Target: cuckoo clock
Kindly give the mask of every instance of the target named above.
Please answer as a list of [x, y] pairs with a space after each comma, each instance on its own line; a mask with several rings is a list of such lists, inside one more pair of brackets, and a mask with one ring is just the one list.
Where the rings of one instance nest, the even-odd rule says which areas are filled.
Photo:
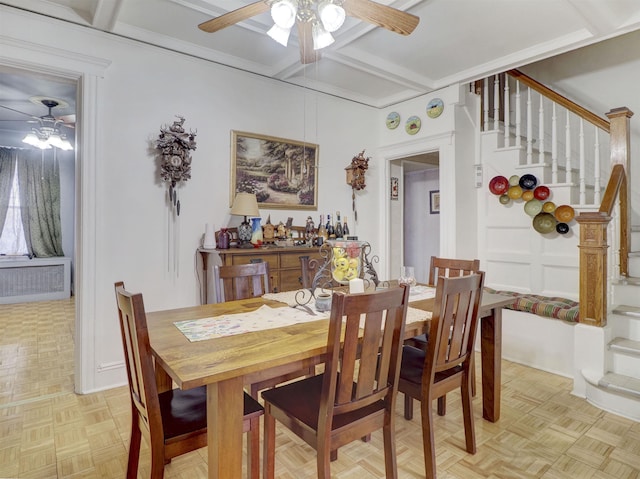
[[368, 163], [370, 158], [365, 158], [363, 149], [363, 151], [353, 158], [350, 165], [345, 168], [346, 172], [346, 183], [352, 187], [352, 206], [355, 221], [357, 221], [357, 213], [355, 205], [355, 192], [358, 190], [362, 190], [366, 187], [365, 178], [365, 173], [368, 168]]

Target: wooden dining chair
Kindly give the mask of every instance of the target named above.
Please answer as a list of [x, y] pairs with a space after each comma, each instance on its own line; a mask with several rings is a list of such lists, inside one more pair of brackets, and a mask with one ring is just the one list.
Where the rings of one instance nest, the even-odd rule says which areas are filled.
[[[464, 276], [476, 273], [480, 270], [480, 262], [478, 259], [470, 260], [446, 258], [431, 256], [428, 285], [434, 287], [436, 286], [439, 277], [457, 277]], [[426, 351], [428, 342], [428, 338], [427, 334], [423, 334], [404, 341], [406, 345], [410, 345]], [[446, 396], [443, 396], [438, 399], [437, 411], [438, 409], [438, 415], [443, 416], [446, 414]], [[472, 395], [476, 396], [475, 360], [472, 358]]]
[[[206, 406], [207, 392], [205, 386], [186, 390], [175, 389], [158, 393], [142, 295], [126, 292], [123, 282], [116, 282], [115, 287], [116, 297], [130, 393], [132, 412], [131, 433], [127, 471], [127, 479], [136, 479], [137, 475], [141, 442], [141, 435], [145, 436], [151, 450], [151, 479], [162, 479], [164, 474], [164, 467], [172, 458], [203, 447], [207, 446], [207, 423]], [[247, 394], [244, 394], [243, 432], [248, 432], [247, 449], [247, 470], [249, 479], [258, 479], [260, 470], [259, 459], [259, 421], [264, 411], [261, 405]]]
[[326, 360], [322, 374], [277, 387], [263, 392], [265, 412], [264, 453], [264, 479], [273, 479], [275, 472], [275, 437], [276, 419], [317, 451], [317, 478], [330, 479], [330, 457], [340, 447], [379, 429], [383, 429], [386, 478], [397, 478], [397, 471], [394, 428], [395, 424], [394, 413], [403, 334], [406, 318], [409, 288], [403, 286], [382, 291], [349, 295], [341, 293], [334, 294], [329, 325]]
[[[214, 270], [214, 281], [218, 302], [229, 301], [261, 296], [266, 293], [270, 292], [269, 285], [269, 267], [267, 262], [258, 262], [240, 265], [215, 265]], [[302, 370], [290, 371], [275, 377], [265, 378], [250, 385], [250, 395], [257, 400], [259, 391], [298, 378], [315, 374], [315, 367], [311, 366]]]
[[223, 302], [261, 296], [266, 293], [270, 292], [270, 279], [269, 266], [267, 262], [252, 263], [237, 265], [214, 265], [214, 285], [217, 302]]
[[406, 419], [413, 419], [413, 398], [421, 401], [423, 443], [426, 477], [436, 479], [436, 468], [432, 401], [460, 387], [461, 393], [465, 433], [466, 451], [472, 454], [476, 452], [471, 386], [471, 370], [474, 351], [473, 345], [476, 333], [482, 295], [484, 276], [483, 271], [472, 275], [454, 278], [438, 277], [435, 304], [430, 325], [427, 352], [407, 345], [403, 347], [399, 384], [398, 391], [404, 393], [404, 414]]

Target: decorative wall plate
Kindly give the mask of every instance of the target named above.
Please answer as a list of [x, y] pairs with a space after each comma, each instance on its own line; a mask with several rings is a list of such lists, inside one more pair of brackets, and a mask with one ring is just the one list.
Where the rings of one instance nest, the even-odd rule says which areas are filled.
[[435, 98], [428, 103], [426, 110], [427, 114], [429, 118], [435, 118], [439, 117], [442, 113], [444, 109], [444, 104], [442, 100], [438, 98]]
[[398, 127], [400, 123], [400, 115], [396, 112], [392, 112], [387, 115], [386, 121], [386, 125], [388, 129], [394, 129]]
[[406, 132], [411, 135], [415, 134], [420, 130], [421, 126], [421, 121], [419, 117], [415, 116], [411, 116], [409, 119], [408, 117], [405, 127]]

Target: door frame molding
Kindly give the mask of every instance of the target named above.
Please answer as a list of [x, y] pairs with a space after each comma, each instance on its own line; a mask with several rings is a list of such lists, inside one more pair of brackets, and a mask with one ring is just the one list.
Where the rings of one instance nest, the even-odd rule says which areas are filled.
[[[427, 153], [438, 152], [439, 158], [439, 182], [441, 186], [440, 202], [441, 207], [440, 220], [440, 255], [455, 255], [456, 224], [450, 213], [455, 212], [455, 188], [449, 188], [448, 185], [455, 185], [455, 161], [454, 132], [446, 132], [409, 142], [379, 148], [378, 153], [384, 165], [383, 173], [380, 178], [380, 189], [383, 193], [380, 208], [384, 212], [381, 225], [382, 231], [380, 248], [382, 260], [380, 265], [381, 277], [390, 277], [393, 268], [392, 257], [390, 191], [391, 161]], [[447, 185], [446, 189], [442, 185]]]
[[45, 45], [7, 37], [0, 37], [0, 66], [10, 67], [31, 73], [48, 75], [77, 81], [77, 109], [75, 167], [75, 225], [74, 252], [75, 338], [75, 368], [74, 373], [75, 389], [77, 393], [92, 392], [96, 387], [96, 359], [94, 355], [96, 304], [96, 251], [98, 207], [97, 203], [96, 176], [98, 151], [97, 144], [99, 127], [98, 108], [102, 79], [111, 61]]

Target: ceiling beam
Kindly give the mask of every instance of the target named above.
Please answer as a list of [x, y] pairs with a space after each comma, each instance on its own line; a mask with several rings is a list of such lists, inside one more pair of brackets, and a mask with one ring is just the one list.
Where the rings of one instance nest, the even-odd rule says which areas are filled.
[[118, 17], [119, 11], [124, 1], [125, 0], [98, 0], [93, 16], [92, 22], [92, 26], [100, 30], [112, 32], [115, 26]]

